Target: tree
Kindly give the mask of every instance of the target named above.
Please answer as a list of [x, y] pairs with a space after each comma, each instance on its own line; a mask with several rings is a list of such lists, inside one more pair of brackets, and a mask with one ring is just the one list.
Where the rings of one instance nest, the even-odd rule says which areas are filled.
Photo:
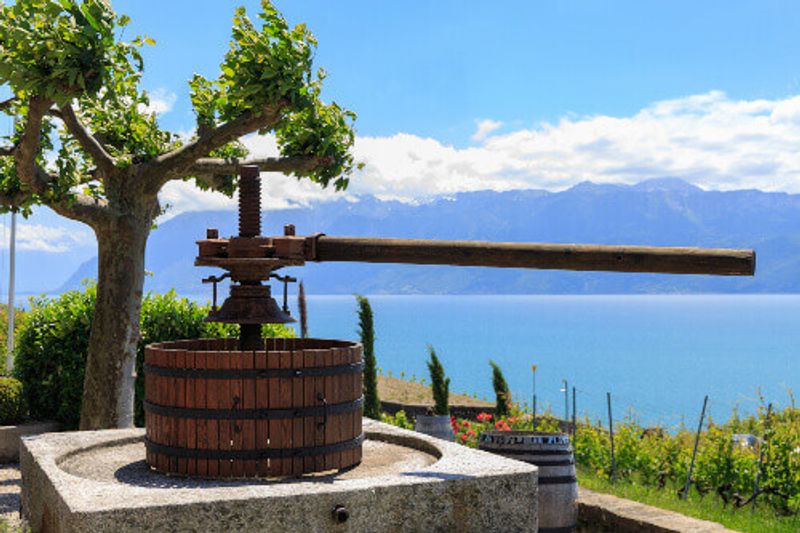
[[[284, 172], [341, 190], [345, 188], [354, 165], [352, 154], [354, 114], [334, 104], [324, 104], [319, 97], [325, 72], [311, 70], [316, 41], [304, 24], [291, 28], [269, 0], [262, 0], [259, 28], [240, 7], [234, 14], [231, 43], [215, 80], [196, 75], [188, 83], [198, 124], [193, 137], [186, 141], [160, 127], [154, 113], [148, 111], [149, 97], [139, 85], [143, 67], [140, 47], [156, 43], [141, 35], [126, 43], [117, 37], [130, 18], [116, 15], [105, 0], [19, 0], [9, 6], [0, 1], [0, 84], [10, 88], [13, 96], [0, 104], [0, 111], [17, 119], [17, 126], [0, 149], [0, 205], [27, 215], [35, 204], [45, 204], [61, 215], [90, 225], [98, 241], [97, 304], [89, 343], [80, 428], [85, 429], [131, 426], [133, 419], [134, 366], [143, 286], [145, 247], [154, 220], [162, 212], [157, 193], [171, 180], [191, 180], [199, 187], [232, 195], [237, 187], [237, 174], [240, 164], [258, 165], [262, 171]], [[238, 138], [253, 132], [274, 133], [281, 156], [246, 160], [247, 152]]]
[[449, 415], [449, 389], [450, 379], [446, 378], [443, 366], [438, 358], [433, 346], [429, 344], [428, 347], [430, 359], [427, 364], [431, 380], [434, 403], [434, 412], [438, 415]]
[[492, 378], [493, 388], [495, 392], [496, 400], [495, 414], [498, 418], [506, 416], [510, 413], [510, 405], [511, 397], [507, 383], [499, 366], [494, 361], [490, 360], [489, 362], [492, 369]]
[[304, 286], [303, 282], [301, 280], [299, 284], [298, 297], [299, 320], [300, 322], [301, 338], [308, 338], [308, 322], [307, 305]]
[[381, 407], [377, 387], [377, 368], [374, 350], [374, 340], [375, 340], [372, 309], [368, 299], [362, 296], [356, 296], [358, 306], [359, 328], [359, 335], [363, 346], [364, 356], [363, 386], [364, 396], [364, 416], [380, 421]]

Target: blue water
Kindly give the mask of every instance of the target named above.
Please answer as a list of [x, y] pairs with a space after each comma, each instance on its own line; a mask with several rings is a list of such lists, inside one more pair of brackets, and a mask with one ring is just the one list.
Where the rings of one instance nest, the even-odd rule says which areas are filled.
[[[615, 420], [631, 413], [646, 423], [695, 425], [705, 394], [709, 395], [710, 414], [717, 420], [726, 419], [737, 404], [741, 412], [752, 412], [759, 407], [758, 388], [765, 401], [786, 406], [790, 401], [788, 389], [800, 387], [800, 295], [610, 296], [375, 296], [369, 297], [375, 314], [377, 363], [385, 374], [426, 377], [427, 342], [434, 346], [452, 380], [451, 389], [492, 399], [490, 357], [502, 367], [515, 400], [530, 403], [532, 384], [531, 364], [537, 364], [536, 386], [539, 406], [549, 405], [555, 414], [564, 414], [563, 378], [577, 391], [577, 412], [606, 420], [606, 391], [611, 393]], [[356, 303], [352, 296], [312, 296], [308, 298], [310, 334], [315, 337], [357, 339]]]

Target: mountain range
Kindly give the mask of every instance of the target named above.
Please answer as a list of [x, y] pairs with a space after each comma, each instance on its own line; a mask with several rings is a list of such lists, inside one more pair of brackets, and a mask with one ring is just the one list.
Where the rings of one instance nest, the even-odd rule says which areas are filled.
[[[763, 192], [758, 190], [706, 191], [676, 178], [648, 180], [634, 186], [584, 183], [558, 193], [541, 190], [489, 191], [461, 193], [416, 204], [365, 197], [355, 201], [343, 199], [300, 208], [264, 212], [264, 234], [280, 234], [285, 223], [295, 224], [299, 235], [321, 232], [331, 235], [568, 243], [754, 248], [757, 253], [757, 274], [753, 277], [737, 278], [694, 275], [686, 276], [646, 274], [577, 272], [460, 267], [342, 263], [314, 264], [286, 271], [303, 279], [308, 292], [315, 294], [456, 294], [460, 293], [513, 294], [710, 293], [800, 293], [800, 195]], [[218, 228], [221, 235], [235, 235], [236, 214], [228, 210], [182, 213], [153, 230], [148, 245], [146, 290], [164, 291], [174, 287], [181, 294], [202, 295], [211, 291], [199, 281], [213, 271], [193, 266], [197, 240], [204, 237], [206, 228]], [[96, 277], [96, 257], [82, 264], [59, 290], [79, 287], [81, 279]]]

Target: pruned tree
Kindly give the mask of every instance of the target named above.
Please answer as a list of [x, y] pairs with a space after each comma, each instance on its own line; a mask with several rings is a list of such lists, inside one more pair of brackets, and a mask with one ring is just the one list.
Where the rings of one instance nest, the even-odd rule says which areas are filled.
[[428, 344], [429, 358], [427, 364], [431, 381], [434, 404], [434, 413], [437, 415], [449, 415], [449, 392], [450, 378], [446, 377], [444, 369], [432, 345]]
[[[144, 273], [145, 246], [155, 219], [163, 212], [157, 194], [172, 180], [191, 180], [199, 187], [233, 195], [240, 164], [257, 165], [265, 172], [281, 172], [343, 190], [354, 167], [352, 155], [354, 114], [334, 104], [323, 104], [320, 95], [324, 72], [311, 70], [317, 40], [303, 24], [291, 28], [269, 0], [262, 0], [258, 25], [240, 7], [235, 11], [231, 43], [215, 80], [196, 75], [188, 83], [197, 122], [195, 135], [186, 141], [160, 127], [155, 113], [148, 111], [149, 97], [139, 85], [143, 68], [140, 47], [155, 44], [148, 36], [121, 41], [118, 29], [128, 24], [129, 17], [116, 15], [106, 0], [18, 0], [11, 6], [0, 1], [0, 83], [11, 90], [11, 98], [0, 103], [0, 111], [16, 118], [16, 128], [0, 147], [0, 205], [27, 215], [33, 205], [44, 204], [66, 217], [90, 225], [98, 241], [97, 305], [89, 343], [80, 426], [85, 429], [131, 426], [133, 421], [134, 368]], [[247, 151], [237, 139], [252, 132], [274, 134], [281, 156], [247, 160]]]
[[358, 307], [359, 335], [363, 348], [364, 359], [363, 382], [364, 407], [363, 412], [365, 417], [380, 420], [381, 410], [377, 381], [377, 364], [374, 349], [375, 336], [373, 314], [369, 299], [363, 296], [355, 295]]

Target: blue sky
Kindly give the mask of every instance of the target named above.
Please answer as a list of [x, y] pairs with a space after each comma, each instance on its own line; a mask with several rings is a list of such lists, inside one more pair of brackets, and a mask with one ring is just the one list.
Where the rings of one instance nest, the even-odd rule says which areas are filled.
[[[561, 190], [586, 180], [627, 185], [651, 178], [677, 177], [707, 189], [726, 190], [748, 188], [800, 194], [800, 3], [784, 1], [650, 1], [508, 1], [494, 3], [450, 0], [397, 2], [356, 0], [276, 0], [291, 24], [306, 22], [319, 39], [317, 63], [328, 71], [324, 96], [358, 112], [355, 157], [366, 166], [352, 178], [346, 194], [356, 201], [361, 194], [417, 203], [433, 196], [479, 190], [540, 189]], [[242, 2], [213, 0], [114, 0], [115, 10], [133, 17], [124, 37], [144, 33], [156, 38], [157, 46], [145, 48], [145, 84], [163, 126], [188, 135], [195, 126], [189, 103], [187, 81], [195, 71], [214, 78], [228, 44], [233, 10]], [[265, 206], [275, 208], [303, 205], [343, 195], [291, 177], [270, 174], [263, 182]], [[80, 235], [79, 242], [94, 247], [92, 236], [44, 209], [31, 221], [25, 248], [54, 251], [68, 234]], [[171, 206], [167, 217], [188, 211], [235, 208], [234, 201], [181, 182], [168, 184], [160, 198]], [[256, 157], [276, 154], [273, 137], [248, 136], [244, 141]], [[260, 2], [251, 0], [243, 3], [254, 17]]]
[[[800, 93], [800, 3], [784, 1], [691, 2], [507, 1], [496, 3], [448, 0], [405, 2], [286, 0], [276, 2], [291, 23], [306, 22], [319, 38], [318, 63], [329, 71], [325, 94], [359, 113], [358, 130], [362, 136], [385, 136], [400, 132], [432, 137], [460, 147], [469, 144], [476, 120], [489, 118], [504, 122], [507, 128], [525, 127], [571, 115], [629, 116], [652, 102], [720, 90], [734, 99], [780, 98]], [[255, 13], [259, 2], [116, 0], [115, 8], [134, 17], [133, 31], [151, 34], [159, 44], [147, 52], [147, 87], [166, 90], [177, 97], [175, 110], [163, 121], [172, 128], [187, 129], [193, 121], [186, 97], [186, 81], [194, 71], [213, 76], [227, 43], [234, 6], [242, 4]]]

